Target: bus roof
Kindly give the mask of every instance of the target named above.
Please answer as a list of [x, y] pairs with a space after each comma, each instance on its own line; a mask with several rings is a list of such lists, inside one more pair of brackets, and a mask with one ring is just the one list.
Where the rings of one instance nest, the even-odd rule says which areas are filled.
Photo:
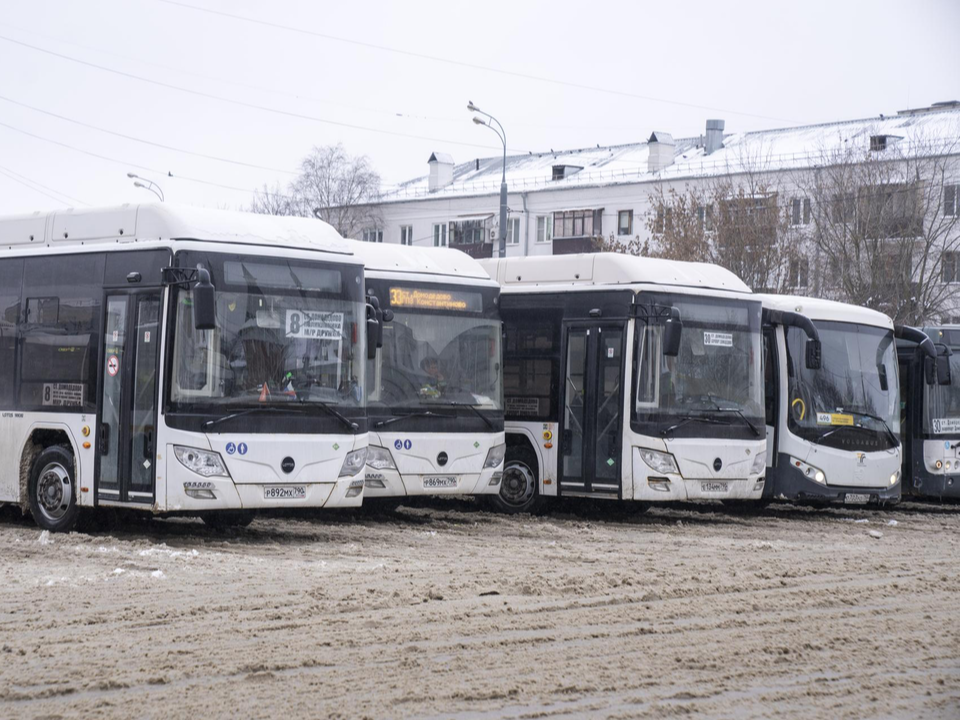
[[163, 240], [189, 240], [292, 248], [350, 255], [353, 246], [340, 236], [332, 226], [320, 220], [294, 217], [281, 217], [234, 211], [216, 210], [164, 204], [125, 204], [116, 207], [60, 210], [0, 218], [0, 250], [22, 250], [34, 244], [61, 248]]
[[722, 267], [710, 264], [677, 261], [607, 252], [552, 256], [496, 259], [480, 261], [481, 266], [506, 289], [583, 286], [630, 285], [644, 284], [718, 290], [747, 294], [751, 293], [751, 289], [735, 275]]
[[493, 284], [489, 276], [477, 261], [461, 251], [447, 248], [421, 247], [351, 241], [351, 248], [355, 255], [363, 261], [366, 272], [387, 272], [399, 274], [418, 274], [447, 276]]
[[893, 322], [890, 317], [880, 312], [859, 306], [823, 299], [799, 296], [768, 294], [757, 294], [755, 297], [761, 300], [763, 307], [774, 310], [796, 312], [813, 320], [846, 322], [893, 329]]

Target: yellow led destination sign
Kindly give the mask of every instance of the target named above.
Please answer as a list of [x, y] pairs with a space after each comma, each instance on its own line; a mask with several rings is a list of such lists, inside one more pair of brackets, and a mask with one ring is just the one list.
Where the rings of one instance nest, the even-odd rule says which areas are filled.
[[426, 288], [390, 287], [390, 304], [392, 308], [405, 308], [427, 310], [437, 310], [471, 312], [482, 312], [482, 299], [479, 293]]

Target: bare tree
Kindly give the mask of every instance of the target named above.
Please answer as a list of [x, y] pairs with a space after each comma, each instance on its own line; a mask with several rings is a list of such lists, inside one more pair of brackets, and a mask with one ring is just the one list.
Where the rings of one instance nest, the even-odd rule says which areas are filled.
[[608, 242], [605, 249], [670, 259], [718, 264], [730, 270], [755, 290], [779, 292], [803, 283], [800, 247], [790, 217], [790, 208], [779, 206], [781, 193], [768, 177], [758, 173], [709, 178], [688, 185], [682, 191], [657, 185], [651, 197], [651, 210], [645, 220], [650, 239], [641, 243], [639, 236], [627, 243]]
[[960, 133], [954, 132], [951, 140], [915, 138], [909, 141], [881, 134], [870, 136], [870, 143], [821, 151], [816, 169], [797, 174], [796, 186], [811, 202], [813, 224], [812, 239], [818, 252], [817, 294], [876, 309], [893, 317], [896, 322], [923, 324], [936, 321], [955, 308], [960, 298], [958, 267], [960, 240], [957, 188]]
[[266, 214], [316, 217], [329, 223], [344, 237], [358, 237], [363, 230], [381, 227], [382, 220], [376, 206], [380, 196], [381, 179], [366, 156], [350, 156], [341, 144], [315, 148], [301, 161], [300, 174], [290, 184], [285, 195], [278, 184], [271, 188], [266, 186], [255, 192], [250, 210]]

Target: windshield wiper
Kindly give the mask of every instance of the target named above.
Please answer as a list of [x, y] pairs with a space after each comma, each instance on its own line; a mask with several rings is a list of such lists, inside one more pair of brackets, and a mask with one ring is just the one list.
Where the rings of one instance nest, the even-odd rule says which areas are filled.
[[883, 427], [892, 444], [895, 446], [899, 445], [899, 441], [887, 422], [882, 418], [867, 412], [863, 412], [859, 410], [851, 409], [851, 411], [858, 415], [871, 419], [880, 423]]
[[492, 421], [484, 415], [481, 412], [476, 406], [468, 403], [458, 402], [443, 403], [448, 406], [459, 407], [466, 407], [473, 411], [474, 413], [484, 421], [491, 430], [496, 430], [496, 428]]
[[719, 407], [719, 411], [733, 412], [737, 413], [753, 432], [755, 436], [759, 437], [761, 434], [759, 430], [745, 415], [741, 409], [733, 407]]
[[302, 414], [302, 411], [296, 408], [284, 408], [273, 406], [258, 406], [227, 414], [217, 418], [205, 421], [201, 427], [203, 431], [223, 422], [244, 416], [259, 412], [266, 412]]
[[696, 422], [700, 422], [706, 424], [727, 425], [730, 423], [711, 418], [698, 416], [685, 416], [677, 423], [665, 429], [660, 431], [661, 436], [664, 436], [689, 423]]
[[451, 416], [436, 413], [429, 411], [419, 411], [395, 416], [375, 423], [373, 427], [377, 429], [411, 417], [444, 417], [448, 418]]
[[[309, 400], [310, 405], [317, 405], [336, 418], [348, 428], [355, 433], [359, 429], [359, 425], [345, 416], [328, 403], [317, 398]], [[308, 401], [300, 400], [300, 405], [306, 405]]]

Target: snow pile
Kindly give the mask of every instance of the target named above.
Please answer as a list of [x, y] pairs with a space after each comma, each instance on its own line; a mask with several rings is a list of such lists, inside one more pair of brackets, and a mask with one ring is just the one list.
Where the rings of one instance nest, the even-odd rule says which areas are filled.
[[42, 545], [49, 545], [54, 543], [53, 538], [48, 530], [43, 530], [38, 538], [38, 542]]

